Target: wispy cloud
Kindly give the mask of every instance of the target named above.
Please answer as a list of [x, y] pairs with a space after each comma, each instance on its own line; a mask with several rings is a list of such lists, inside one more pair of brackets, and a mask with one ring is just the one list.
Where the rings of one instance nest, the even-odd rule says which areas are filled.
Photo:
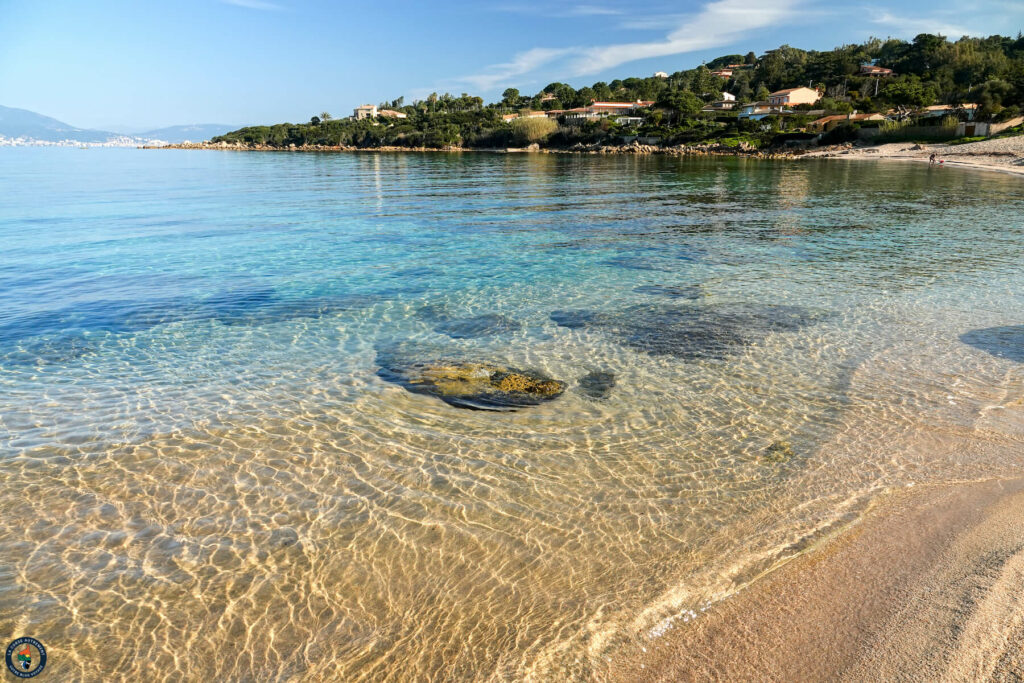
[[487, 91], [506, 83], [512, 78], [532, 72], [538, 68], [570, 53], [572, 48], [535, 48], [518, 54], [510, 62], [490, 66], [481, 73], [462, 77], [455, 80], [469, 84], [481, 90]]
[[600, 72], [627, 62], [706, 49], [735, 42], [753, 30], [778, 24], [793, 16], [800, 0], [778, 0], [753, 5], [747, 0], [719, 0], [705, 6], [697, 15], [687, 19], [661, 40], [650, 42], [636, 42], [588, 48], [579, 51], [578, 56], [571, 64], [571, 74], [576, 75], [587, 75]]
[[267, 11], [275, 11], [283, 9], [283, 7], [275, 3], [262, 0], [222, 0], [223, 3], [240, 7], [251, 9]]
[[970, 34], [969, 30], [961, 26], [948, 23], [936, 17], [903, 17], [893, 14], [886, 10], [873, 10], [872, 23], [893, 28], [900, 35], [904, 37], [911, 37], [923, 33], [939, 34], [954, 38]]
[[577, 5], [570, 8], [565, 12], [570, 16], [603, 16], [601, 15], [612, 16], [623, 14], [621, 10], [611, 8], [589, 5]]
[[[600, 46], [578, 46], [558, 48], [538, 47], [518, 54], [509, 62], [490, 66], [480, 73], [455, 79], [456, 83], [464, 83], [485, 91], [509, 84], [512, 79], [529, 74], [542, 67], [557, 61], [562, 65], [561, 76], [583, 76], [598, 73], [631, 61], [680, 54], [735, 43], [757, 29], [780, 24], [794, 17], [803, 0], [764, 0], [758, 5], [745, 0], [716, 0], [707, 4], [695, 15], [661, 15], [658, 19], [663, 21], [641, 24], [642, 18], [633, 18], [635, 28], [663, 28], [667, 23], [674, 28], [662, 38], [654, 41], [623, 43]], [[576, 5], [577, 10], [592, 6]]]
[[507, 4], [494, 6], [490, 9], [495, 11], [512, 13], [535, 17], [564, 18], [583, 17], [616, 16], [624, 14], [623, 10], [594, 4], [576, 4], [564, 6], [548, 2], [543, 4]]

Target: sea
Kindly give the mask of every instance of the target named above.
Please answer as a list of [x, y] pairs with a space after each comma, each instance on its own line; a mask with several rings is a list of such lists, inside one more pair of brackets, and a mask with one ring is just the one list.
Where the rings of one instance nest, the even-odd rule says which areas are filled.
[[914, 486], [1019, 475], [1024, 460], [1024, 184], [1012, 175], [902, 162], [550, 154], [257, 152], [181, 150], [11, 148], [0, 153], [0, 631], [44, 643], [53, 680], [599, 681], [620, 652], [679, 628], [824, 538], [849, 530], [885, 493]]

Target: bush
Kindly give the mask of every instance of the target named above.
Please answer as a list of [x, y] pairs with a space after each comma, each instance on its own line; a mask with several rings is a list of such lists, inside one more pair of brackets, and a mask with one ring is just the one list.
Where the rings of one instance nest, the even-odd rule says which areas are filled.
[[958, 120], [953, 116], [946, 116], [939, 125], [921, 126], [909, 120], [897, 121], [883, 121], [880, 127], [880, 134], [873, 140], [878, 143], [922, 141], [927, 142], [950, 140], [955, 137]]
[[533, 118], [518, 118], [511, 122], [513, 138], [517, 144], [524, 144], [543, 143], [558, 130], [558, 123], [546, 117], [537, 117]]

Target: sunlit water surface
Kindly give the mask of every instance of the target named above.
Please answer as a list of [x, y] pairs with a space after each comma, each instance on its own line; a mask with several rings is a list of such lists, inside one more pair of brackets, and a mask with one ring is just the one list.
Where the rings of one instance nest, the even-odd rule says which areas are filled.
[[[35, 636], [48, 647], [53, 679], [559, 680], [596, 678], [624, 644], [658, 636], [863, 512], [882, 491], [917, 483], [1010, 475], [1024, 465], [1024, 189], [1019, 178], [915, 165], [532, 155], [360, 155], [24, 149], [0, 152], [0, 520], [0, 633]], [[526, 369], [566, 383], [560, 397], [512, 412], [471, 411], [387, 379], [387, 364], [443, 361]]]

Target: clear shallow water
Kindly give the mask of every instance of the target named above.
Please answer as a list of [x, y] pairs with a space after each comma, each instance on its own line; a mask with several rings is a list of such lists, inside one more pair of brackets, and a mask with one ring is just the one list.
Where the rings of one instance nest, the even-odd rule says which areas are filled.
[[[0, 460], [5, 484], [0, 507], [0, 631], [43, 639], [55, 672], [67, 678], [143, 675], [160, 680], [222, 676], [232, 679], [537, 679], [597, 677], [623, 643], [663, 632], [859, 514], [879, 492], [898, 485], [1019, 474], [1023, 446], [1024, 194], [1018, 177], [896, 164], [793, 163], [617, 157], [450, 155], [339, 155], [29, 149], [0, 155]], [[536, 372], [566, 383], [560, 397], [513, 412], [471, 412], [388, 380], [381, 366], [435, 362], [488, 364]], [[792, 447], [780, 460], [765, 449], [783, 440]]]

